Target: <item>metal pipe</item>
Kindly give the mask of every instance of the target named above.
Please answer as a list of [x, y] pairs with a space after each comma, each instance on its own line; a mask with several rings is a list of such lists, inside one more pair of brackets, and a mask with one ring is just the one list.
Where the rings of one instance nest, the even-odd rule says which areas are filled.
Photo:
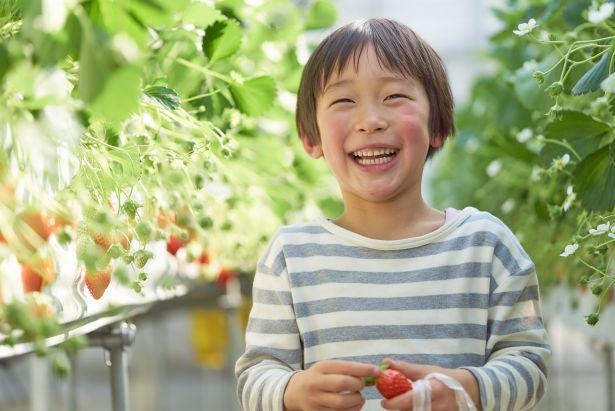
[[110, 357], [109, 365], [110, 370], [112, 401], [112, 411], [129, 411], [130, 408], [128, 390], [128, 369], [126, 347], [132, 345], [134, 341], [136, 333], [136, 325], [125, 322], [121, 322], [108, 329], [94, 334], [89, 337], [90, 346], [101, 346], [106, 350]]

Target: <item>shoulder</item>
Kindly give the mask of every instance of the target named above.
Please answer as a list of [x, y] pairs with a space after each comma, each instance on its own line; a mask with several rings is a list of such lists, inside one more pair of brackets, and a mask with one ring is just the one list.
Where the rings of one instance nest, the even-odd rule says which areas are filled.
[[262, 255], [259, 264], [264, 264], [269, 266], [274, 265], [276, 261], [283, 260], [288, 249], [308, 243], [317, 243], [323, 235], [327, 235], [327, 231], [314, 220], [305, 222], [282, 226], [276, 232], [271, 238], [268, 245]]
[[489, 212], [476, 209], [477, 208], [470, 207], [463, 209], [468, 211], [468, 216], [461, 225], [465, 230], [472, 232], [478, 232], [491, 233], [499, 240], [512, 240], [517, 241], [515, 236], [510, 228], [499, 218]]
[[534, 265], [531, 259], [517, 238], [509, 227], [500, 219], [489, 212], [473, 209], [473, 211], [463, 224], [470, 233], [480, 233], [482, 238], [484, 238], [493, 251], [494, 262], [497, 261], [497, 266], [512, 275], [522, 275], [530, 272], [534, 270]]

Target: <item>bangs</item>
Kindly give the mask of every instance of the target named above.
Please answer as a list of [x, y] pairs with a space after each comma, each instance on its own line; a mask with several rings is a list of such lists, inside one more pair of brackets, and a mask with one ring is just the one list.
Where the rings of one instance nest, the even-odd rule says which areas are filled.
[[336, 36], [332, 36], [331, 40], [320, 57], [322, 68], [320, 74], [314, 82], [314, 92], [317, 97], [321, 95], [325, 87], [334, 75], [340, 76], [345, 69], [351, 65], [357, 73], [360, 59], [365, 48], [371, 45], [374, 49], [380, 68], [391, 72], [400, 74], [407, 78], [411, 78], [423, 81], [422, 77], [412, 62], [416, 62], [416, 58], [408, 53], [408, 47], [403, 47], [402, 41], [392, 41], [390, 40], [404, 38], [390, 28], [382, 25], [374, 24], [374, 20], [364, 20], [353, 23], [339, 31]]

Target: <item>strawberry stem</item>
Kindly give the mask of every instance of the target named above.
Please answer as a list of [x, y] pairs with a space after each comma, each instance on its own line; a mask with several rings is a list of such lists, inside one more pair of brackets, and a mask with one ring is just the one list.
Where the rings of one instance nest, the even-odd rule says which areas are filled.
[[373, 376], [369, 376], [367, 377], [363, 377], [363, 379], [365, 383], [366, 386], [371, 386], [375, 385], [376, 382], [376, 378]]

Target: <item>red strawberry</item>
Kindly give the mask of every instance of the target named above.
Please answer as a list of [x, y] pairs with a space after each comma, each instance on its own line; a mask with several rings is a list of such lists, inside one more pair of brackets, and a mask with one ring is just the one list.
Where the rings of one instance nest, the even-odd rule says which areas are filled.
[[38, 261], [31, 265], [22, 262], [22, 284], [24, 293], [36, 292], [40, 292], [45, 285], [50, 283], [56, 278], [56, 270], [53, 261], [45, 259]]
[[184, 246], [184, 241], [180, 239], [180, 238], [176, 236], [171, 234], [167, 242], [166, 246], [169, 253], [175, 256], [180, 248]]
[[31, 209], [23, 212], [19, 214], [19, 217], [41, 238], [46, 241], [49, 237], [55, 230], [55, 221], [47, 217], [47, 215], [43, 212], [35, 209]]
[[112, 265], [110, 265], [103, 270], [92, 273], [86, 273], [85, 282], [86, 285], [91, 294], [94, 299], [100, 299], [106, 290], [109, 284], [111, 279]]
[[22, 272], [21, 270], [22, 284], [24, 293], [40, 292], [42, 288], [42, 277], [33, 270], [30, 266], [26, 264], [22, 264]]
[[228, 281], [236, 276], [235, 272], [226, 268], [222, 268], [218, 273], [217, 282], [220, 286], [225, 287]]
[[364, 378], [366, 385], [374, 385], [374, 379], [376, 387], [382, 396], [388, 399], [392, 398], [405, 393], [412, 389], [412, 383], [404, 374], [399, 371], [388, 368], [389, 364], [381, 364], [380, 367], [382, 372], [378, 378], [368, 377]]
[[207, 265], [210, 264], [211, 260], [211, 258], [209, 252], [205, 250], [205, 251], [202, 252], [200, 257], [199, 258], [199, 263], [203, 265]]
[[111, 236], [98, 232], [93, 232], [89, 234], [94, 241], [102, 250], [106, 252], [113, 244], [113, 241]]
[[55, 229], [54, 221], [48, 217], [44, 212], [36, 209], [29, 209], [19, 213], [16, 217], [14, 229], [18, 246], [31, 252], [35, 252], [42, 244], [42, 242], [47, 241]]

